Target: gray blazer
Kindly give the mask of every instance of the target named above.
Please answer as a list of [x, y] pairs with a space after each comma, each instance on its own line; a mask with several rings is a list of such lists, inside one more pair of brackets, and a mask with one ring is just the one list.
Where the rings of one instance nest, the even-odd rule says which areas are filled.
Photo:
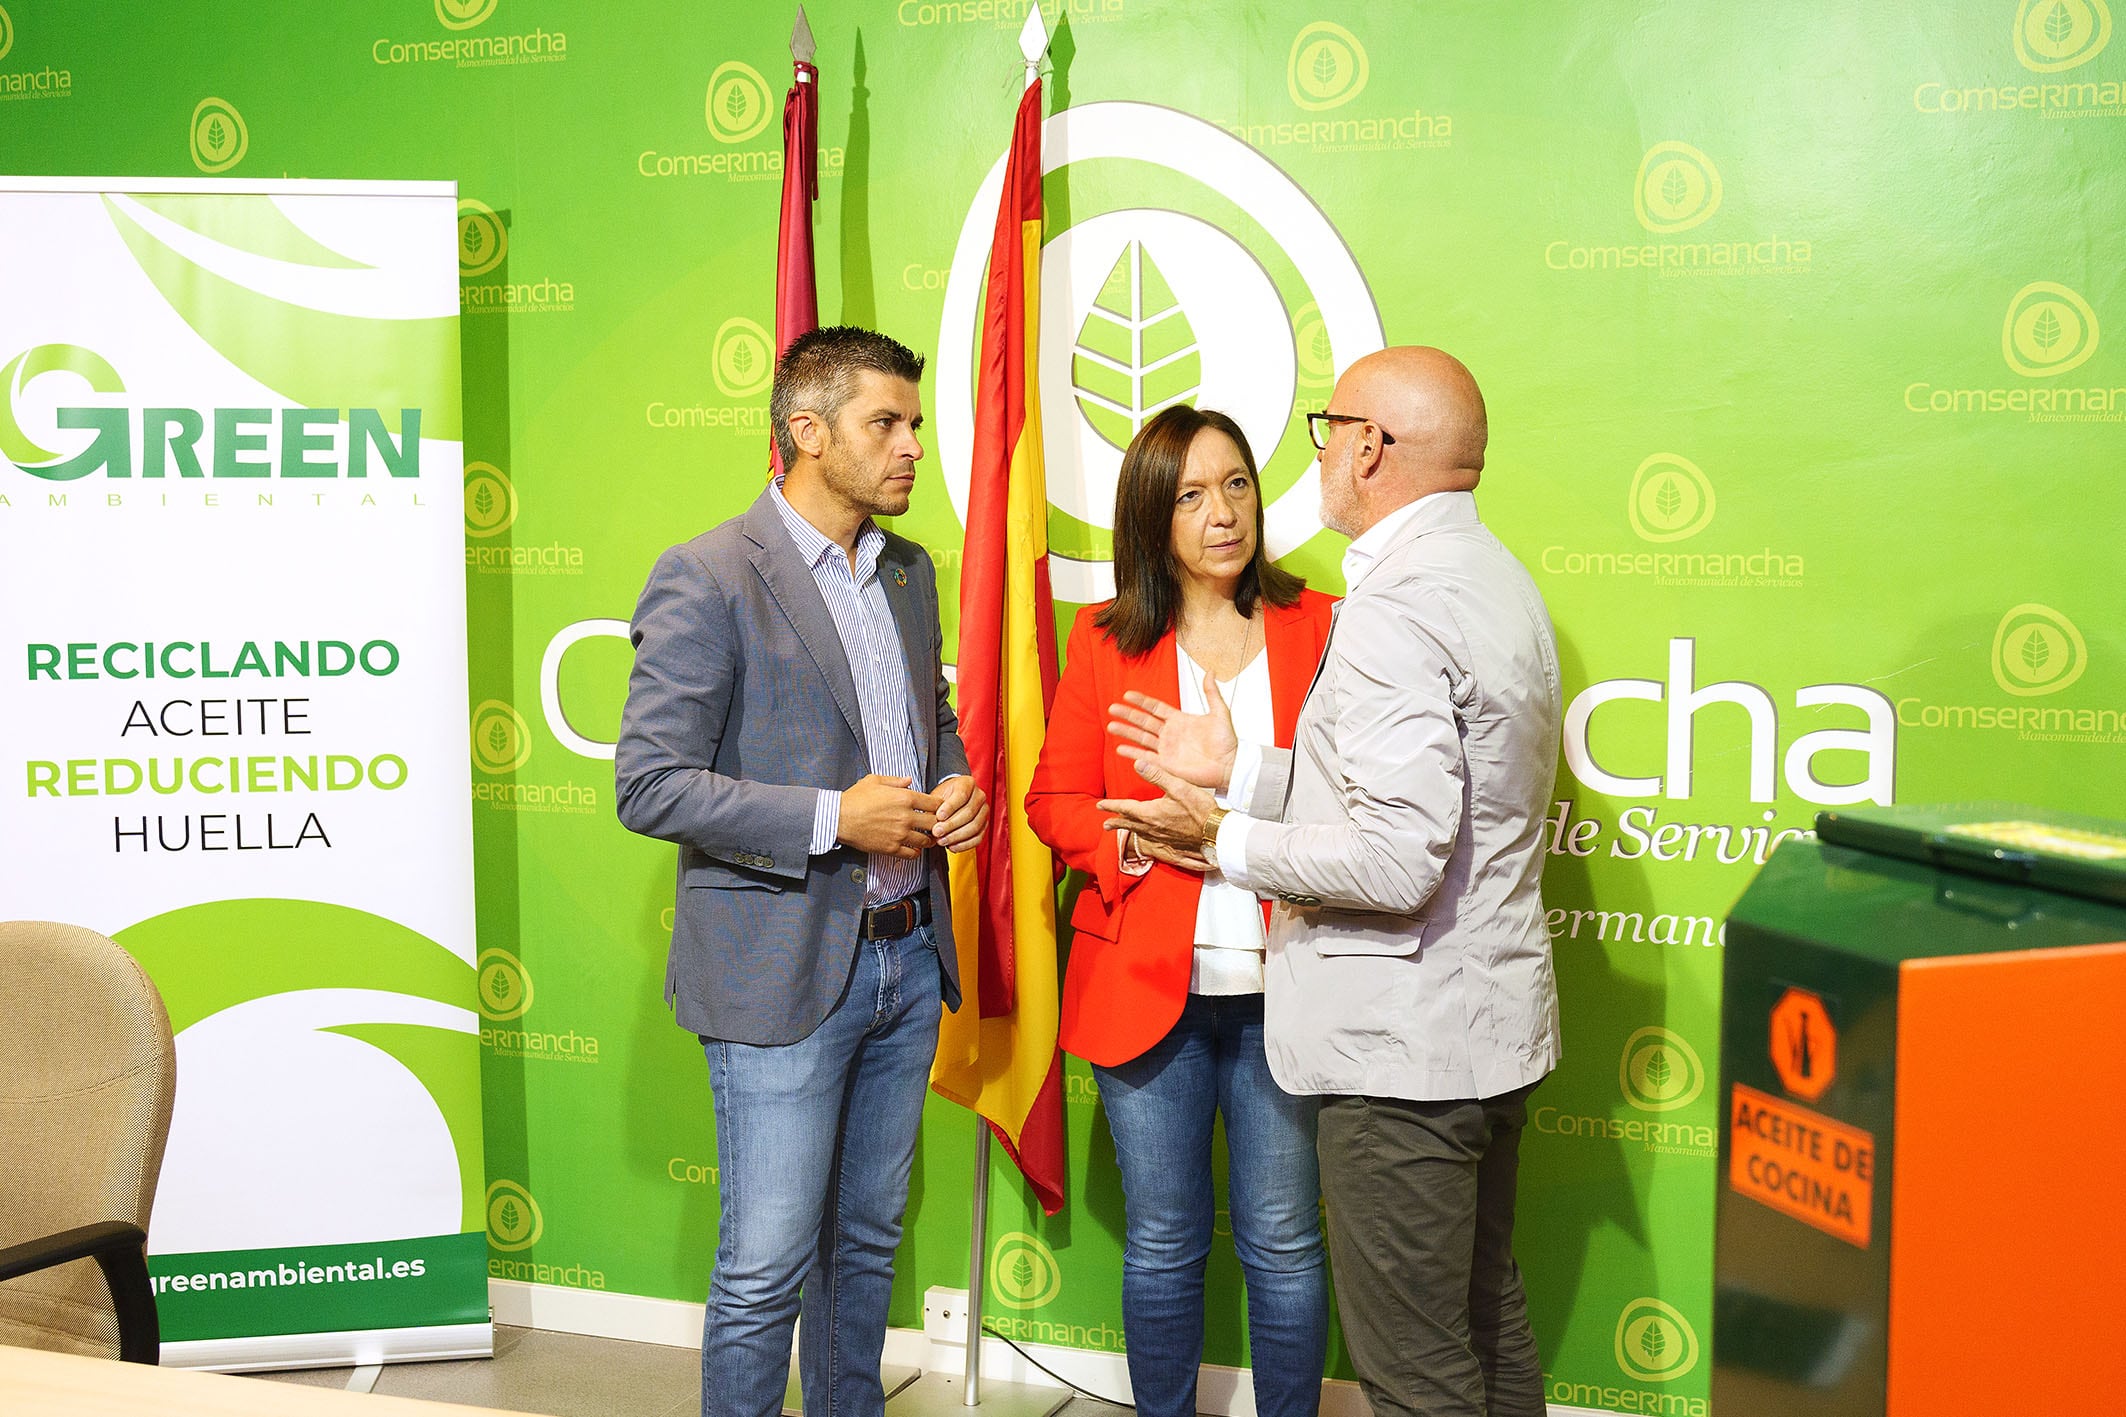
[[[809, 854], [819, 790], [844, 790], [871, 771], [853, 679], [827, 604], [765, 490], [744, 514], [663, 553], [651, 573], [631, 625], [636, 654], [615, 757], [617, 815], [629, 830], [679, 844], [677, 902], [665, 993], [680, 1026], [703, 1036], [757, 1045], [794, 1043], [812, 1032], [841, 998], [854, 965], [867, 857], [850, 847]], [[877, 570], [900, 634], [914, 702], [925, 707], [914, 723], [927, 788], [968, 768], [941, 670], [941, 633], [933, 563], [921, 546], [888, 531]], [[959, 992], [944, 851], [929, 851], [931, 894], [947, 1006], [957, 1009]]]
[[1492, 1097], [1541, 1079], [1560, 1057], [1557, 994], [1540, 890], [1541, 836], [1560, 746], [1561, 682], [1553, 629], [1529, 573], [1479, 521], [1471, 493], [1439, 493], [1422, 499], [1340, 606], [1319, 674], [1301, 712], [1292, 750], [1267, 750], [1247, 808], [1261, 818], [1244, 836], [1245, 884], [1276, 899], [1265, 956], [1266, 1043], [1273, 1076], [1289, 1092], [1442, 1100]]

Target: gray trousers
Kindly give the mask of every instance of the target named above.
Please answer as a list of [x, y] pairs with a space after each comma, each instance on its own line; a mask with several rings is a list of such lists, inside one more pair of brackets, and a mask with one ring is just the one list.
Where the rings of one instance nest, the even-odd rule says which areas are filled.
[[1427, 1417], [1544, 1417], [1541, 1365], [1528, 1319], [1522, 1279], [1511, 1249], [1519, 1145], [1531, 1086], [1487, 1100], [1425, 1102], [1361, 1096], [1326, 1097], [1319, 1118], [1317, 1143], [1334, 1282], [1346, 1344], [1375, 1417], [1420, 1413]]

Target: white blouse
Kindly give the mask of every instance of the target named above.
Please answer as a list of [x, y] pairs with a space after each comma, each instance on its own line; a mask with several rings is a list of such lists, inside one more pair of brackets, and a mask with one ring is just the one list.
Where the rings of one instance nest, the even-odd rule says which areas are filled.
[[[1189, 992], [1207, 995], [1237, 995], [1263, 991], [1264, 920], [1259, 896], [1211, 872], [1205, 876], [1199, 898]], [[1274, 742], [1275, 728], [1267, 649], [1261, 652], [1231, 681], [1218, 684], [1230, 712], [1236, 734], [1243, 741]], [[1202, 684], [1204, 672], [1176, 642], [1181, 711], [1195, 715], [1209, 711]]]

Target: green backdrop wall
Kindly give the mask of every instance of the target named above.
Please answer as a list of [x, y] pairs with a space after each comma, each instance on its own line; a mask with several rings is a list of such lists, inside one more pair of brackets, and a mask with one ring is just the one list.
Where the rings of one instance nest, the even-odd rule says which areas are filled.
[[[1370, 341], [1440, 343], [1469, 362], [1489, 394], [1494, 438], [1480, 505], [1547, 594], [1564, 650], [1570, 713], [1548, 877], [1568, 1059], [1538, 1094], [1522, 1183], [1521, 1246], [1554, 1402], [1626, 1410], [1701, 1411], [1707, 1386], [1720, 921], [1770, 844], [1827, 803], [2003, 796], [2118, 814], [2126, 672], [2117, 571], [2126, 390], [2126, 286], [2126, 54], [2104, 0], [1992, 0], [1954, 5], [1343, 3], [1044, 2], [1056, 29], [1050, 111], [1082, 110], [1050, 136], [1049, 233], [1081, 268], [1048, 309], [1053, 538], [1073, 585], [1097, 583], [1103, 474], [1137, 407], [1191, 384], [1248, 420], [1278, 496], [1309, 466], [1300, 415]], [[615, 825], [608, 762], [628, 664], [620, 629], [656, 551], [740, 510], [761, 484], [787, 11], [765, 4], [409, 0], [330, 8], [138, 7], [0, 0], [0, 168], [32, 173], [456, 179], [461, 185], [467, 546], [493, 1275], [684, 1300], [704, 1293], [717, 1215], [713, 1140], [700, 1054], [659, 1003], [673, 854]], [[950, 431], [971, 349], [947, 316], [960, 232], [1007, 135], [1025, 0], [815, 0], [824, 152], [817, 228], [822, 315], [883, 327], [935, 356], [927, 401], [946, 444], [900, 526], [939, 554], [951, 643], [957, 546]], [[991, 1311], [1017, 1337], [1116, 1350], [1121, 1200], [1091, 1078], [1069, 1068], [1071, 1206], [1043, 1221], [1012, 1184], [999, 1188]], [[935, 1101], [926, 1128], [893, 1316], [915, 1326], [925, 1286], [964, 1283], [968, 1114]], [[1158, 369], [1070, 359], [1074, 342], [1102, 350], [1092, 306], [1146, 318], [1173, 302], [1187, 323]], [[1238, 1271], [1226, 1246], [1215, 1256], [1209, 1360], [1246, 1361]], [[1287, 505], [1289, 563], [1333, 591], [1341, 541], [1309, 532], [1306, 488]]]

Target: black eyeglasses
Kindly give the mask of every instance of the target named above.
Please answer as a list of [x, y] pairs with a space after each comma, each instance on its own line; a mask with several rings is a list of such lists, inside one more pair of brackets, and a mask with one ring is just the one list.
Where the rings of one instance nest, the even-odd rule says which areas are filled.
[[[1375, 421], [1362, 416], [1341, 414], [1323, 411], [1308, 413], [1307, 418], [1311, 439], [1317, 450], [1325, 450], [1330, 430], [1329, 425], [1344, 423], [1367, 423]], [[1383, 445], [1393, 445], [1396, 441], [1394, 436], [1375, 422], [1375, 427], [1380, 429]]]

